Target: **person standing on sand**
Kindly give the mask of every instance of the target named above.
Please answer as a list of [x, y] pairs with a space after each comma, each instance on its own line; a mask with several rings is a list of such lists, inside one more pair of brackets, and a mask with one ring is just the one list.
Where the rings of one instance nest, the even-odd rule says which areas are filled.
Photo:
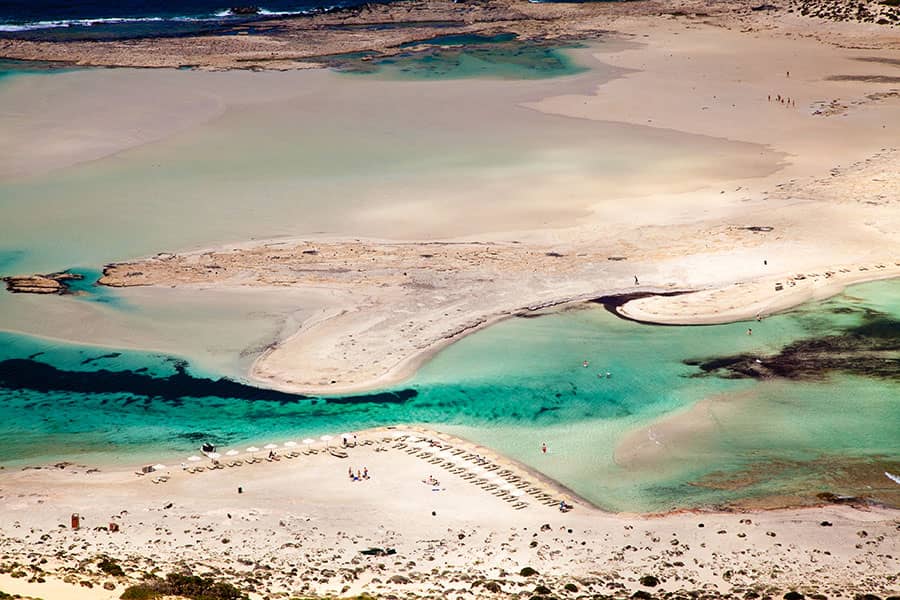
[[634, 283], [635, 285], [639, 285], [639, 281], [637, 276], [635, 274], [634, 279]]

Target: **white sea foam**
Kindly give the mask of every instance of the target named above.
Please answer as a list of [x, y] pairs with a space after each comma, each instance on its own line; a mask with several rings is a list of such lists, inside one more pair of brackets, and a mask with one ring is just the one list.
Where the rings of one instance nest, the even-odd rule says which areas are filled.
[[60, 20], [53, 20], [37, 21], [20, 24], [0, 24], [0, 32], [10, 32], [57, 28], [66, 28], [76, 26], [91, 26], [101, 24], [117, 24], [147, 22], [156, 22], [165, 21], [166, 19], [162, 17], [146, 17], [140, 18], [111, 17], [107, 18], [78, 19]]

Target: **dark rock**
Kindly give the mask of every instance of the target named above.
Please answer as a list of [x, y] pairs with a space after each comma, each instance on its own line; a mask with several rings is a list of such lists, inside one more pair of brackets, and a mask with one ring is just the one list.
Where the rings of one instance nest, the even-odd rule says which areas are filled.
[[804, 595], [798, 592], [794, 591], [790, 591], [783, 596], [784, 600], [804, 600]]
[[656, 587], [659, 583], [659, 579], [652, 575], [646, 575], [642, 577], [639, 580], [642, 586], [649, 587]]
[[524, 577], [530, 577], [536, 575], [537, 575], [538, 572], [534, 569], [526, 566], [526, 567], [522, 568], [519, 574]]
[[231, 7], [229, 10], [230, 13], [234, 15], [256, 15], [260, 13], [260, 9], [258, 6], [254, 6], [243, 6]]
[[42, 275], [38, 274], [27, 276], [16, 276], [4, 277], [3, 280], [6, 284], [7, 290], [13, 293], [52, 294], [65, 294], [69, 292], [68, 281], [82, 280], [83, 276], [79, 274], [64, 272], [59, 272]]

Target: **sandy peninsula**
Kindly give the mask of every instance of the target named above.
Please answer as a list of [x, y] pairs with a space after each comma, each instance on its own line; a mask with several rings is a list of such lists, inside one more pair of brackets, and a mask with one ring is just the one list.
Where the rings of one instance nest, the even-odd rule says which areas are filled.
[[[190, 464], [190, 472], [175, 464], [141, 476], [124, 467], [89, 468], [65, 463], [0, 474], [0, 572], [0, 588], [8, 592], [36, 596], [94, 600], [118, 598], [124, 589], [151, 574], [163, 575], [189, 567], [193, 572], [231, 582], [254, 598], [345, 596], [361, 593], [409, 598], [472, 597], [626, 597], [638, 592], [658, 596], [701, 594], [705, 597], [780, 597], [789, 592], [849, 599], [868, 593], [883, 597], [898, 594], [897, 511], [857, 504], [755, 513], [688, 512], [642, 516], [604, 513], [525, 468], [463, 440], [423, 429], [403, 427], [359, 432], [348, 448], [328, 451], [323, 443], [278, 448], [276, 461], [268, 461], [264, 450], [227, 457], [219, 470], [206, 460]], [[80, 529], [71, 529], [71, 513], [81, 516]], [[356, 482], [347, 475], [365, 470], [369, 475]], [[123, 570], [111, 575], [110, 561]], [[560, 500], [573, 508], [560, 513]], [[363, 554], [374, 548], [390, 553]], [[552, 450], [541, 458], [554, 461]]]
[[[608, 119], [707, 136], [720, 136], [767, 146], [789, 157], [774, 172], [722, 184], [713, 173], [692, 176], [690, 191], [672, 191], [654, 185], [629, 197], [633, 211], [599, 201], [590, 214], [567, 227], [504, 232], [499, 219], [492, 233], [430, 241], [315, 237], [240, 244], [107, 265], [102, 282], [107, 285], [224, 289], [236, 287], [327, 291], [333, 301], [301, 325], [298, 333], [278, 341], [255, 362], [250, 377], [269, 387], [308, 393], [342, 393], [399, 383], [437, 350], [464, 335], [513, 314], [617, 293], [701, 291], [695, 294], [641, 300], [622, 307], [622, 315], [650, 322], [721, 322], [754, 318], [839, 292], [845, 285], [900, 275], [900, 213], [897, 209], [900, 151], [893, 145], [900, 118], [900, 98], [890, 84], [874, 82], [876, 73], [895, 68], [891, 34], [873, 35], [871, 48], [845, 48], [868, 26], [848, 23], [828, 30], [829, 42], [812, 39], [812, 25], [787, 18], [788, 25], [738, 31], [701, 20], [633, 20], [625, 29], [632, 35], [646, 31], [639, 45], [597, 55], [628, 74], [601, 84], [591, 93], [566, 93], [523, 104], [530, 110], [587, 121]], [[577, 182], [568, 182], [557, 189], [583, 191]], [[638, 89], [648, 100], [637, 105], [631, 100]]]

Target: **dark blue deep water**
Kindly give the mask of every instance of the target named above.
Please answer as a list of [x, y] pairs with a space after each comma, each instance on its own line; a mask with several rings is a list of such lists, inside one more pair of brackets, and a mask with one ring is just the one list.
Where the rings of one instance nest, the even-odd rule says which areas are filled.
[[[273, 16], [309, 14], [320, 10], [362, 4], [364, 0], [81, 0], [72, 2], [61, 0], [0, 0], [0, 37], [52, 39], [114, 38], [188, 34], [216, 30]], [[237, 6], [257, 6], [261, 9], [259, 16], [252, 17], [232, 15], [228, 9]]]

